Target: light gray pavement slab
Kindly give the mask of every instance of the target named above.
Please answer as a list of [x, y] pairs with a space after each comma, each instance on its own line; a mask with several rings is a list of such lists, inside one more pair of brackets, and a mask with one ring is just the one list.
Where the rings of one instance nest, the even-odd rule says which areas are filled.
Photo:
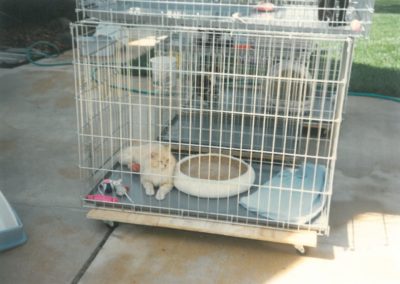
[[[102, 240], [108, 229], [103, 224], [86, 219], [79, 198], [82, 185], [78, 168], [76, 125], [73, 71], [72, 66], [58, 67], [40, 67], [27, 65], [12, 69], [0, 69], [0, 188], [21, 219], [28, 238], [27, 243], [22, 246], [0, 253], [0, 283], [70, 283]], [[71, 60], [71, 53], [66, 53], [63, 60]]]
[[105, 225], [98, 222], [91, 222], [85, 219], [85, 214], [80, 210], [62, 207], [55, 207], [43, 205], [37, 206], [22, 205], [14, 203], [14, 207], [22, 221], [28, 237], [27, 243], [19, 247], [0, 253], [0, 283], [4, 284], [35, 283], [70, 283], [75, 277], [89, 258], [105, 234]]
[[[291, 246], [211, 235], [132, 225], [121, 225], [115, 230], [82, 278], [80, 283], [299, 283], [398, 283], [400, 278], [400, 146], [400, 105], [395, 103], [366, 98], [350, 98], [340, 140], [331, 211], [331, 235], [327, 238], [320, 238], [318, 247], [308, 250], [307, 256], [297, 256]], [[15, 208], [22, 220], [29, 238], [25, 245], [0, 254], [0, 283], [70, 283], [106, 235], [107, 229], [102, 223], [85, 219], [85, 211], [80, 208], [79, 196], [81, 187], [77, 167], [76, 124], [75, 120], [73, 72], [71, 67], [43, 68], [28, 65], [10, 70], [0, 69], [0, 188]]]

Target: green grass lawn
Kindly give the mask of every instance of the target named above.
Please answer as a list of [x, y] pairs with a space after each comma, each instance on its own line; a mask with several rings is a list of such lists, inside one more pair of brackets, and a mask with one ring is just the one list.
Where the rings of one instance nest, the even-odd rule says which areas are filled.
[[400, 97], [400, 0], [376, 0], [371, 34], [369, 39], [361, 39], [356, 42], [356, 46], [350, 86], [350, 91], [371, 92], [391, 96]]

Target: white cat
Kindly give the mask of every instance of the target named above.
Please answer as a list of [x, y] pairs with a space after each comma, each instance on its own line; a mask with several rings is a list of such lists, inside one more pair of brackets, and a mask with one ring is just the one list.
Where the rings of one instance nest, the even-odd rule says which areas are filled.
[[163, 200], [167, 193], [171, 191], [174, 185], [173, 182], [173, 178], [176, 162], [175, 157], [171, 154], [171, 150], [170, 146], [154, 143], [124, 148], [121, 152], [120, 156], [120, 160], [123, 165], [127, 165], [131, 170], [134, 163], [140, 163], [141, 182], [147, 195], [155, 195], [155, 187], [159, 187], [155, 197], [158, 200]]

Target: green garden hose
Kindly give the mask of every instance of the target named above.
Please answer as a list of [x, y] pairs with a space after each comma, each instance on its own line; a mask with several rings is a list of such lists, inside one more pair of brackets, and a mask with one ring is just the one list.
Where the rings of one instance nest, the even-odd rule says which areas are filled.
[[349, 96], [362, 97], [367, 97], [380, 99], [385, 100], [393, 101], [399, 103], [400, 103], [400, 98], [388, 96], [372, 93], [354, 92], [349, 91], [348, 94]]
[[[59, 56], [60, 55], [60, 51], [58, 47], [54, 44], [50, 42], [46, 41], [37, 41], [28, 47], [26, 53], [26, 57], [29, 62], [34, 65], [42, 67], [48, 67], [72, 65], [72, 62], [47, 63], [40, 63], [34, 60], [33, 57], [36, 56], [40, 56], [46, 58], [54, 58]], [[54, 52], [44, 52], [37, 49], [37, 47], [48, 47]]]

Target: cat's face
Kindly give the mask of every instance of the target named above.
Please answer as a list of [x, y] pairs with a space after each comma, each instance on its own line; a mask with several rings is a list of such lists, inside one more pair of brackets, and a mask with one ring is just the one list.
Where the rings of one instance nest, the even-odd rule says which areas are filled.
[[151, 154], [151, 167], [154, 168], [161, 169], [161, 170], [169, 168], [172, 161], [171, 162], [170, 154], [166, 151], [168, 150], [163, 150], [161, 151], [153, 151]]

